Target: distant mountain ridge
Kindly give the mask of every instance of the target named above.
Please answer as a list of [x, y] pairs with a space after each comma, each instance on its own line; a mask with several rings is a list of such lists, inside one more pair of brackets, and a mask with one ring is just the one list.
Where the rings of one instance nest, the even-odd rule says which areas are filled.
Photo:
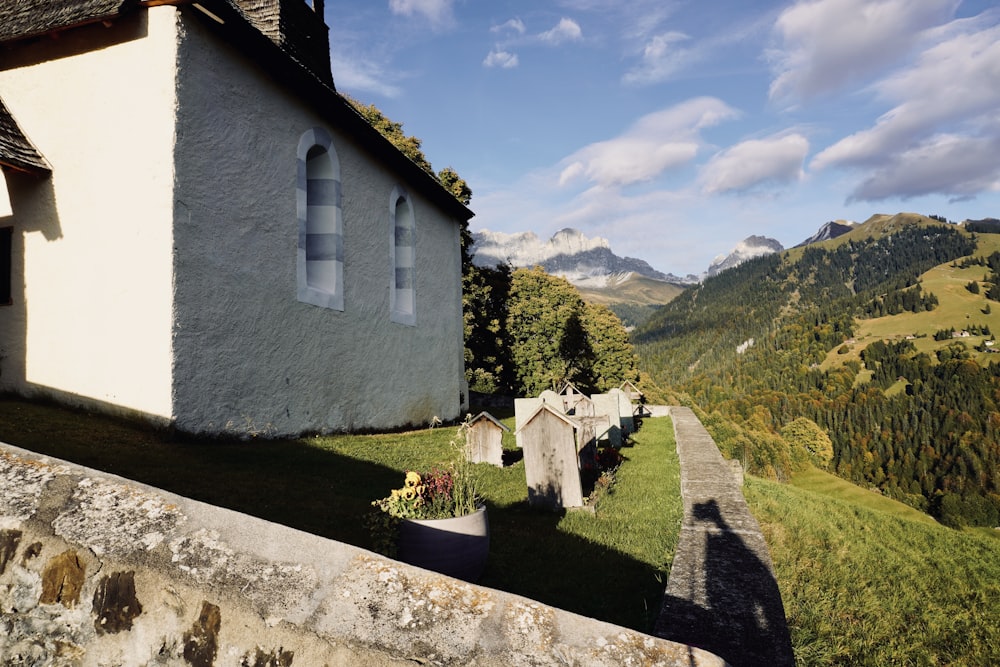
[[851, 231], [859, 224], [852, 221], [836, 220], [838, 221], [830, 221], [821, 226], [819, 230], [814, 235], [793, 247], [801, 247], [820, 242], [833, 239]]
[[774, 253], [783, 251], [784, 247], [776, 240], [768, 237], [753, 235], [741, 241], [728, 255], [718, 255], [710, 265], [705, 275], [709, 277], [714, 276], [723, 271], [737, 266], [750, 259]]
[[[498, 264], [508, 264], [516, 268], [540, 266], [548, 273], [563, 277], [576, 286], [592, 290], [615, 289], [633, 276], [683, 286], [694, 285], [748, 260], [786, 250], [779, 241], [766, 236], [752, 235], [740, 242], [727, 253], [718, 255], [701, 275], [688, 274], [682, 277], [655, 269], [644, 260], [619, 256], [613, 252], [607, 239], [600, 237], [589, 238], [574, 228], [564, 228], [545, 241], [533, 232], [506, 233], [487, 230], [473, 232], [473, 263], [479, 266], [494, 266]], [[796, 248], [836, 238], [857, 228], [860, 223], [844, 220], [825, 222], [814, 234], [795, 246]], [[875, 215], [873, 219], [892, 216]]]
[[596, 288], [620, 281], [633, 273], [647, 278], [675, 284], [691, 284], [698, 281], [696, 275], [682, 278], [656, 270], [644, 260], [616, 255], [611, 249], [608, 240], [601, 237], [589, 238], [577, 230], [567, 227], [557, 232], [547, 241], [542, 241], [533, 231], [510, 234], [485, 230], [473, 233], [473, 262], [478, 266], [494, 266], [498, 264], [509, 264], [515, 267], [541, 266], [546, 272], [563, 277], [575, 285]]

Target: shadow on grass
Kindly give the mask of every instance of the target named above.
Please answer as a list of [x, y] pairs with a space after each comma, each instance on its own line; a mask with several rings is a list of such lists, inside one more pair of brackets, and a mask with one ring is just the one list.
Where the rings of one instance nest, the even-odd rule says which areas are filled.
[[[371, 540], [362, 520], [372, 501], [401, 484], [401, 469], [343, 455], [304, 440], [223, 441], [180, 439], [166, 432], [139, 428], [115, 419], [0, 397], [0, 441], [147, 484], [177, 494], [370, 550]], [[485, 498], [490, 518], [491, 550], [481, 585], [521, 595], [558, 608], [650, 633], [659, 610], [665, 582], [659, 580], [656, 569], [623, 553], [558, 530], [564, 514], [539, 511], [529, 507], [526, 500], [505, 505]]]
[[565, 512], [554, 513], [533, 509], [525, 501], [503, 508], [494, 508], [487, 503], [490, 516], [491, 544], [490, 558], [480, 584], [520, 595], [563, 609], [648, 633], [652, 632], [660, 609], [665, 583], [655, 568], [616, 550], [559, 530]]

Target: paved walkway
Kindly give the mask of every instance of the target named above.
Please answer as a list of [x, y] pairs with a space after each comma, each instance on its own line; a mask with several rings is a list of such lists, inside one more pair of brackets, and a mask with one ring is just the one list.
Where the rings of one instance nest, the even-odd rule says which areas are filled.
[[780, 594], [767, 547], [758, 524], [749, 511], [742, 493], [741, 483], [730, 463], [723, 459], [714, 441], [691, 410], [672, 406], [670, 413], [673, 420], [680, 463], [684, 516], [680, 536], [655, 634], [660, 637], [700, 647], [715, 653], [736, 667], [762, 665], [778, 667], [795, 664]]

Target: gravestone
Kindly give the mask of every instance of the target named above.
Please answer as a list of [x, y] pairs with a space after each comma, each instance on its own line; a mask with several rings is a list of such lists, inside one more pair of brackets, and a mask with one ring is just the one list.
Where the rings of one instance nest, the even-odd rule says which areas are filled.
[[642, 392], [630, 381], [627, 380], [618, 388], [627, 395], [630, 401], [635, 402], [640, 402], [643, 396]]
[[579, 395], [574, 397], [572, 407], [567, 403], [567, 407], [566, 414], [575, 418], [586, 417], [593, 417], [595, 414], [595, 409], [594, 402], [586, 396]]
[[575, 414], [575, 410], [578, 402], [582, 400], [586, 399], [586, 395], [579, 391], [572, 383], [567, 381], [559, 392], [563, 399], [564, 409], [565, 414]]
[[551, 390], [544, 390], [539, 396], [543, 403], [564, 414], [566, 413], [565, 403], [562, 396]]
[[627, 394], [618, 388], [614, 388], [609, 390], [608, 394], [615, 397], [618, 401], [618, 411], [622, 432], [621, 437], [624, 442], [630, 434], [634, 433], [635, 429], [632, 403]]
[[517, 447], [523, 449], [523, 445], [520, 430], [522, 425], [544, 404], [540, 397], [532, 398], [514, 398], [515, 420], [515, 439]]
[[597, 466], [597, 457], [598, 449], [597, 430], [600, 426], [600, 418], [590, 417], [578, 417], [573, 419], [578, 423], [576, 435], [578, 465], [581, 470], [589, 469], [595, 470]]
[[595, 412], [595, 416], [605, 415], [609, 420], [607, 435], [608, 442], [612, 447], [619, 448], [622, 446], [622, 439], [620, 407], [619, 395], [609, 393], [607, 394], [595, 394], [590, 397], [594, 405]]
[[515, 432], [521, 436], [524, 458], [529, 504], [534, 507], [553, 509], [583, 506], [583, 498], [576, 435], [579, 425], [571, 418], [547, 404], [543, 404]]
[[502, 435], [510, 429], [487, 412], [482, 412], [470, 420], [466, 438], [466, 459], [473, 463], [488, 463], [499, 467], [503, 467], [503, 458]]

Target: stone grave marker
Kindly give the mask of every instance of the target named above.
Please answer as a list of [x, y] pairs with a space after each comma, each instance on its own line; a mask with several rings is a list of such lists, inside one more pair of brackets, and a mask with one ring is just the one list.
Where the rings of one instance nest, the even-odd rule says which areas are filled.
[[633, 382], [627, 380], [618, 388], [627, 395], [630, 401], [635, 402], [641, 402], [643, 395]]
[[514, 398], [515, 420], [515, 438], [517, 447], [523, 449], [522, 437], [520, 429], [530, 416], [532, 416], [543, 403], [540, 397], [532, 398]]
[[618, 411], [622, 433], [622, 440], [624, 441], [628, 435], [634, 433], [635, 429], [632, 403], [627, 394], [618, 388], [614, 388], [609, 390], [608, 394], [616, 397], [619, 404]]
[[579, 391], [572, 383], [567, 381], [558, 393], [563, 397], [564, 411], [567, 414], [575, 414], [574, 411], [578, 402], [587, 398], [586, 395]]
[[503, 458], [502, 435], [510, 429], [487, 412], [481, 412], [475, 417], [471, 419], [466, 439], [466, 458], [473, 463], [478, 463], [482, 462], [501, 467], [503, 466]]
[[575, 398], [572, 407], [567, 404], [566, 414], [577, 418], [584, 417], [591, 417], [595, 415], [595, 406], [593, 401], [588, 397], [582, 395]]
[[604, 415], [608, 417], [609, 421], [607, 436], [610, 445], [619, 449], [622, 445], [622, 424], [620, 412], [620, 401], [618, 395], [608, 393], [606, 394], [595, 394], [590, 397], [594, 405], [595, 411], [595, 415]]
[[565, 404], [562, 396], [551, 390], [544, 390], [539, 396], [543, 403], [549, 405], [554, 409], [565, 414], [566, 413]]
[[551, 406], [543, 403], [516, 431], [522, 438], [529, 504], [535, 507], [554, 509], [583, 506], [583, 498], [576, 435], [579, 424]]

